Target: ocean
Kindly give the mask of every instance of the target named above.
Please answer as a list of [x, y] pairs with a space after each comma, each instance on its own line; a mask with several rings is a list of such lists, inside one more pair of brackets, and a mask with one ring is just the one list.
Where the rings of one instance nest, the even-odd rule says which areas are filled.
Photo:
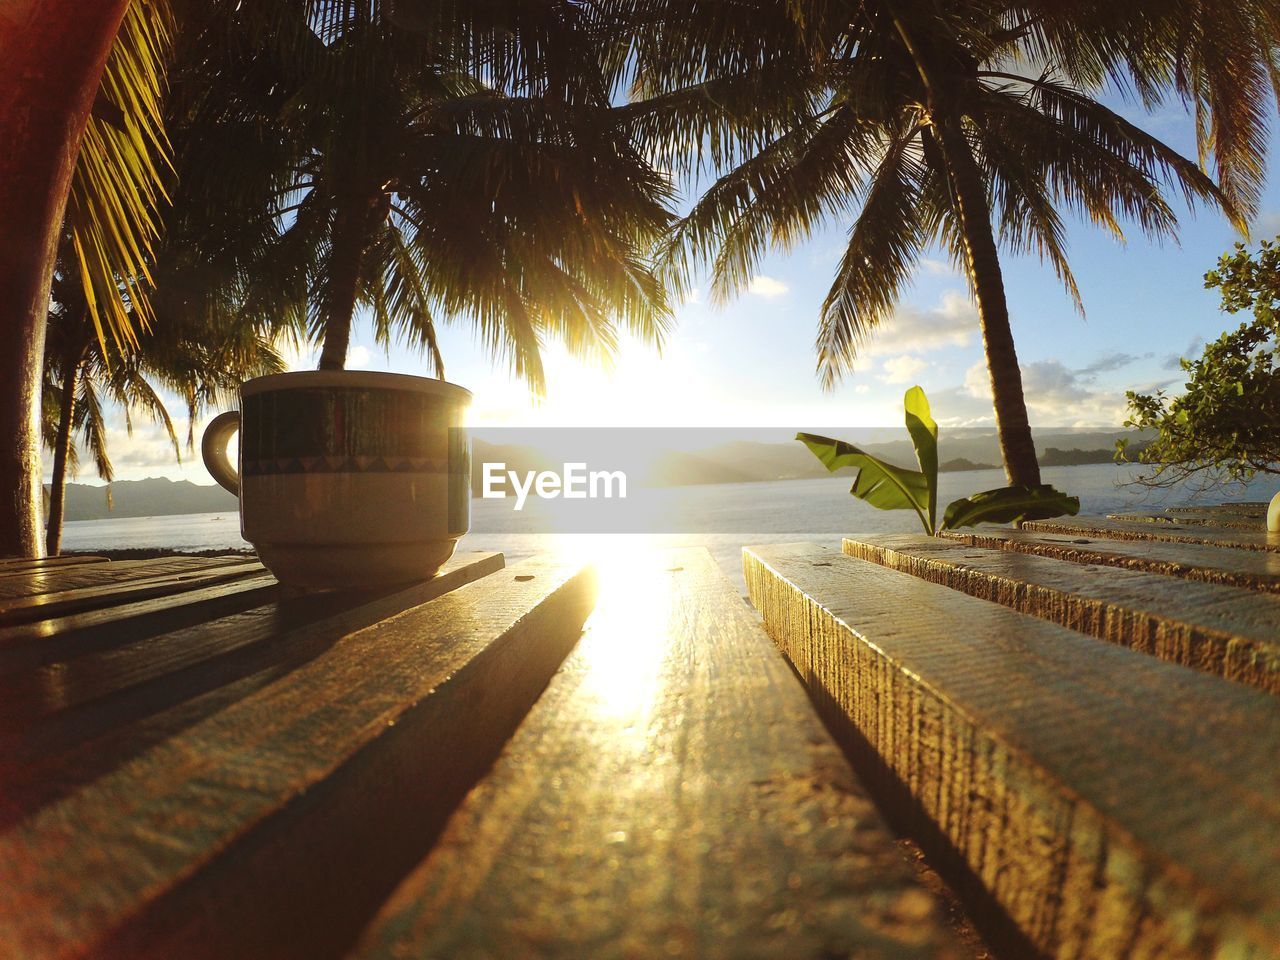
[[[705, 546], [741, 590], [740, 552], [743, 545], [801, 540], [838, 546], [842, 537], [862, 533], [920, 532], [919, 522], [912, 511], [879, 511], [848, 494], [851, 477], [838, 476], [826, 478], [674, 487], [663, 490], [663, 531], [694, 527], [731, 532], [632, 534], [557, 534], [529, 532], [529, 516], [511, 512], [511, 500], [472, 500], [472, 531], [459, 543], [459, 551], [501, 551], [509, 564], [543, 551], [566, 548], [585, 553], [625, 549], [638, 541], [657, 546]], [[135, 548], [161, 548], [183, 551], [252, 548], [241, 537], [237, 512], [213, 513], [66, 522], [62, 547], [69, 552]], [[1107, 463], [1043, 469], [1044, 481], [1081, 499], [1081, 514], [1103, 514], [1120, 510], [1156, 510], [1195, 502], [1212, 503], [1230, 499], [1269, 500], [1280, 485], [1275, 477], [1262, 476], [1246, 487], [1206, 493], [1187, 485], [1159, 490], [1124, 485], [1133, 477], [1134, 467]], [[958, 497], [1005, 484], [1001, 470], [948, 472], [940, 475], [939, 508]]]

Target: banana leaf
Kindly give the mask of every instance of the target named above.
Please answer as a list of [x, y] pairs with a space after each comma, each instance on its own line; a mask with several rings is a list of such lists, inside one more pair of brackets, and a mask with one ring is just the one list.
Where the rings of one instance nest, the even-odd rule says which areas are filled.
[[846, 442], [807, 433], [799, 433], [796, 437], [832, 472], [843, 467], [855, 467], [859, 469], [850, 492], [855, 496], [880, 509], [914, 509], [929, 534], [933, 532], [928, 515], [933, 497], [932, 484], [923, 472], [903, 468], [886, 462]]
[[938, 427], [932, 417], [928, 400], [922, 388], [917, 385], [908, 390], [904, 397], [905, 421], [922, 474], [926, 478], [928, 490], [927, 508], [928, 532], [932, 533], [936, 525], [938, 457], [937, 449]]
[[1047, 484], [1037, 486], [1013, 486], [989, 490], [956, 500], [949, 504], [944, 514], [942, 528], [947, 529], [976, 525], [981, 522], [1001, 523], [1045, 519], [1063, 515], [1075, 515], [1080, 511], [1079, 497], [1069, 496]]

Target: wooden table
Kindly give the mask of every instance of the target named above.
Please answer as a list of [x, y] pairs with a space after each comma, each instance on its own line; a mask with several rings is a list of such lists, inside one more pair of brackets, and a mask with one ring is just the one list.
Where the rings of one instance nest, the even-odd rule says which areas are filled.
[[1280, 958], [1280, 540], [1265, 532], [1257, 504], [1166, 513], [1073, 518], [967, 532], [943, 539], [918, 536], [862, 536], [845, 539], [842, 552], [807, 544], [750, 548], [743, 559], [748, 588], [769, 633], [786, 655], [894, 827], [915, 838], [967, 906], [970, 916], [1002, 956], [1106, 959]]
[[241, 557], [212, 559], [0, 561], [0, 956], [19, 958], [614, 958], [967, 958], [982, 955], [947, 917], [948, 903], [908, 859], [761, 624], [703, 550], [651, 553], [621, 550], [596, 570], [568, 557], [540, 557], [506, 567], [500, 554], [458, 555], [433, 581], [379, 594], [288, 596], [259, 564]]

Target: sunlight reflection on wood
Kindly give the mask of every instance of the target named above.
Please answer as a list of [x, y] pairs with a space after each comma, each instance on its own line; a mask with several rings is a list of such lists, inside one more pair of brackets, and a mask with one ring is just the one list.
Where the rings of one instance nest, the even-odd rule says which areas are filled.
[[666, 566], [657, 562], [658, 538], [640, 535], [616, 535], [585, 538], [571, 549], [575, 559], [590, 560], [597, 569], [599, 596], [579, 648], [589, 668], [583, 685], [596, 702], [598, 716], [618, 720], [625, 730], [636, 729], [635, 747], [642, 750], [646, 741], [643, 726], [654, 708], [661, 668], [669, 646], [665, 641], [673, 596]]

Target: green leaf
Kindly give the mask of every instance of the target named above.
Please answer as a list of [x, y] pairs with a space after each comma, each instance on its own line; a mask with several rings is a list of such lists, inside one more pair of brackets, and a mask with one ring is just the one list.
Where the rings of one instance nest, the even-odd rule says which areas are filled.
[[154, 248], [161, 234], [162, 212], [169, 202], [164, 185], [172, 170], [162, 115], [166, 90], [165, 71], [174, 23], [168, 0], [149, 0], [129, 4], [102, 73], [95, 104], [81, 142], [64, 215], [78, 267], [85, 304], [103, 348], [109, 339], [120, 349], [137, 346], [139, 329], [146, 330], [154, 319], [149, 297]]
[[927, 482], [928, 490], [927, 511], [929, 533], [932, 533], [936, 525], [938, 457], [937, 450], [938, 426], [931, 416], [930, 408], [925, 392], [917, 385], [908, 390], [904, 397], [905, 420], [921, 471]]
[[951, 502], [944, 513], [943, 529], [953, 529], [985, 522], [1001, 523], [1052, 518], [1061, 515], [1076, 515], [1080, 508], [1079, 497], [1068, 496], [1047, 484], [1035, 486], [1012, 486], [985, 491]]
[[846, 442], [800, 432], [796, 437], [832, 472], [843, 467], [856, 467], [859, 471], [850, 490], [851, 494], [880, 509], [915, 509], [927, 533], [933, 533], [928, 517], [932, 486], [923, 472], [903, 468], [886, 462]]

